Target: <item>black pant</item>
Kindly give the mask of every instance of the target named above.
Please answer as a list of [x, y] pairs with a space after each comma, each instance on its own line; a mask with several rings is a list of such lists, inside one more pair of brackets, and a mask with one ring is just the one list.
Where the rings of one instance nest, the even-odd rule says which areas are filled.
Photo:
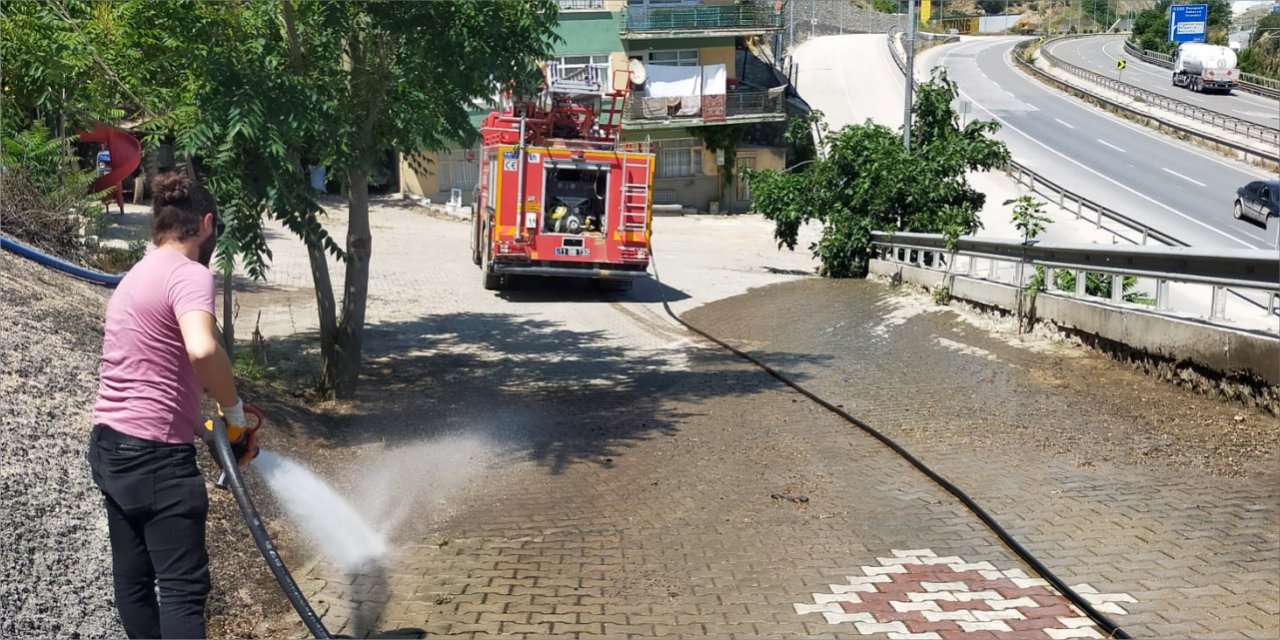
[[203, 477], [197, 468], [194, 445], [161, 443], [130, 437], [100, 425], [93, 428], [88, 456], [94, 479], [105, 497], [112, 553], [116, 606], [129, 638], [205, 638], [204, 608], [210, 587], [206, 541], [208, 498]]

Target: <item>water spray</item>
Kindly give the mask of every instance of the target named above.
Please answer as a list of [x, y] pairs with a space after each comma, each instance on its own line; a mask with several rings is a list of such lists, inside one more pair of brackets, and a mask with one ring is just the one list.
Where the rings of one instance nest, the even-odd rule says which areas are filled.
[[229, 487], [236, 500], [243, 518], [251, 533], [257, 546], [282, 589], [304, 624], [315, 638], [328, 639], [333, 637], [305, 598], [286, 566], [281, 556], [267, 532], [240, 474], [235, 453], [228, 438], [225, 425], [221, 417], [215, 416], [212, 420], [210, 443], [211, 449], [222, 469], [219, 485]]

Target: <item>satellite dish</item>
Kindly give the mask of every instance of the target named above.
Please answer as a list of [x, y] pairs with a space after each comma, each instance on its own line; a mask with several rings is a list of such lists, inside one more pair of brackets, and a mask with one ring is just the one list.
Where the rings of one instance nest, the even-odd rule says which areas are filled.
[[631, 82], [636, 85], [644, 85], [647, 76], [644, 64], [639, 58], [631, 58], [629, 61], [629, 69]]

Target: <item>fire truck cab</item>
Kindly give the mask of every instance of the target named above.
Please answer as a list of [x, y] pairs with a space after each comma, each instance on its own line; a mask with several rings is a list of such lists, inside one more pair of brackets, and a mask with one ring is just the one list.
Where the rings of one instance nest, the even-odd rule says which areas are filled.
[[501, 111], [492, 113], [483, 121], [479, 187], [472, 217], [472, 257], [483, 273], [483, 286], [491, 290], [505, 287], [513, 275], [590, 278], [608, 288], [627, 289], [635, 279], [648, 277], [653, 157], [640, 144], [626, 149], [617, 141], [629, 77], [614, 77], [625, 87], [601, 96], [597, 78], [556, 79], [554, 67], [548, 69], [547, 92], [536, 101], [512, 102]]

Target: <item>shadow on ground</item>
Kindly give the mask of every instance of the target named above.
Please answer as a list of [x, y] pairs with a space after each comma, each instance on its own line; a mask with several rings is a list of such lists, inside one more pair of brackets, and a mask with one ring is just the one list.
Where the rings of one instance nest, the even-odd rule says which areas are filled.
[[[622, 301], [642, 303], [673, 302], [689, 299], [690, 295], [650, 278], [637, 279], [629, 291], [606, 291], [589, 279], [548, 278], [529, 276], [513, 276], [511, 280], [511, 286], [496, 294], [506, 301], [516, 303], [542, 303], [608, 301]], [[477, 271], [477, 281], [481, 277]]]
[[[449, 489], [448, 469], [468, 452], [449, 443], [478, 439], [498, 445], [498, 466], [527, 461], [555, 476], [575, 465], [588, 464], [608, 469], [631, 448], [649, 440], [675, 435], [705, 399], [748, 396], [779, 385], [773, 379], [738, 364], [723, 352], [692, 341], [670, 340], [661, 348], [647, 351], [635, 348], [634, 341], [604, 330], [577, 331], [555, 321], [493, 313], [453, 313], [423, 317], [412, 321], [376, 324], [367, 327], [364, 366], [356, 399], [321, 419], [291, 419], [288, 407], [262, 407], [303, 432], [302, 439], [317, 442], [320, 456], [332, 456], [334, 465], [343, 465], [342, 453], [373, 445], [374, 450], [411, 452], [411, 465], [402, 465], [403, 458], [381, 458], [380, 468], [365, 468], [374, 475], [392, 473], [388, 490], [400, 497], [399, 486], [426, 486], [443, 496]], [[378, 630], [386, 600], [386, 575], [365, 569], [350, 577], [341, 600], [356, 604], [342, 633], [361, 637], [414, 637], [416, 629]], [[431, 505], [397, 497], [388, 511], [407, 510], [417, 522], [434, 518]], [[271, 341], [276, 354], [314, 350], [314, 337], [297, 336], [288, 341]], [[766, 352], [759, 355], [775, 362], [805, 362], [819, 367], [827, 357]], [[372, 492], [365, 506], [378, 513], [379, 492]], [[677, 401], [686, 408], [681, 412], [670, 408]]]
[[[769, 377], [738, 367], [726, 354], [697, 343], [673, 344], [655, 351], [636, 351], [605, 330], [580, 331], [546, 320], [491, 313], [456, 313], [431, 316], [411, 321], [370, 325], [366, 330], [365, 358], [357, 398], [339, 414], [324, 420], [291, 421], [337, 448], [377, 443], [390, 446], [459, 435], [482, 436], [559, 474], [569, 465], [584, 462], [606, 466], [636, 442], [673, 433], [689, 415], [669, 412], [665, 403], [749, 395], [778, 384]], [[272, 341], [270, 347], [276, 358], [315, 350], [314, 336], [296, 336], [286, 341]], [[760, 352], [771, 362], [821, 364], [828, 356]]]

